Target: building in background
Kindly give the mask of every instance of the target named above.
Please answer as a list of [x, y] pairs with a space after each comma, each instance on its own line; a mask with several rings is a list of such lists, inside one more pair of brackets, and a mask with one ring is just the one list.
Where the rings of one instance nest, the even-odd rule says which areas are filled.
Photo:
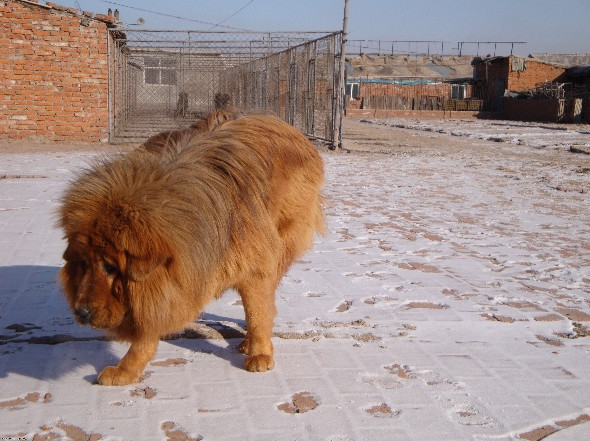
[[15, 139], [71, 141], [108, 141], [108, 90], [109, 68], [107, 50], [108, 29], [118, 23], [114, 16], [82, 12], [48, 2], [41, 4], [36, 1], [18, 0], [0, 2], [0, 82], [2, 89], [0, 96], [0, 137]]

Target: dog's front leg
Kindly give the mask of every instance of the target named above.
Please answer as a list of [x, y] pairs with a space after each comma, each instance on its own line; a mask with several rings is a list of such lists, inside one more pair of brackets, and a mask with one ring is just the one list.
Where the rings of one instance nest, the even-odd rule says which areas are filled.
[[137, 382], [141, 379], [142, 375], [147, 364], [155, 355], [159, 340], [143, 340], [132, 343], [130, 348], [127, 353], [116, 366], [106, 366], [98, 376], [97, 380], [98, 384], [108, 386], [125, 385]]
[[253, 372], [263, 372], [274, 368], [274, 352], [271, 340], [274, 316], [276, 315], [275, 301], [274, 297], [276, 287], [278, 283], [272, 280], [260, 279], [256, 277], [237, 287], [238, 291], [241, 296], [246, 318], [247, 333], [245, 339], [239, 346], [239, 350], [246, 355], [245, 366], [246, 370]]

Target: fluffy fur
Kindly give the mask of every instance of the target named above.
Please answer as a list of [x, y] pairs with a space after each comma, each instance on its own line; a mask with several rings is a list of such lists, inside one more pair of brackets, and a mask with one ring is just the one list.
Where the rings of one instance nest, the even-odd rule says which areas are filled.
[[156, 153], [160, 153], [165, 150], [175, 149], [184, 146], [183, 138], [189, 137], [193, 137], [211, 132], [215, 130], [227, 122], [238, 118], [242, 115], [234, 110], [221, 110], [212, 113], [197, 121], [187, 128], [178, 130], [172, 130], [159, 133], [151, 137], [138, 148]]
[[158, 148], [139, 148], [120, 158], [103, 162], [84, 172], [66, 191], [59, 213], [59, 221], [68, 243], [64, 256], [66, 263], [59, 275], [68, 301], [78, 321], [104, 330], [116, 338], [131, 343], [129, 351], [117, 365], [107, 367], [98, 375], [98, 384], [120, 385], [138, 382], [148, 361], [153, 358], [160, 338], [181, 329], [199, 316], [206, 304], [230, 288], [235, 288], [242, 297], [248, 331], [239, 349], [246, 354], [245, 366], [248, 371], [265, 371], [274, 367], [271, 337], [275, 310], [274, 293], [283, 275], [294, 261], [312, 246], [314, 233], [324, 231], [321, 192], [324, 178], [322, 160], [314, 146], [297, 130], [277, 118], [266, 116], [249, 116], [223, 122], [214, 132], [186, 131], [157, 140]]
[[214, 112], [194, 123], [190, 127], [191, 129], [196, 130], [202, 132], [209, 132], [213, 131], [218, 127], [222, 125], [226, 122], [239, 118], [240, 113], [235, 110], [219, 110]]

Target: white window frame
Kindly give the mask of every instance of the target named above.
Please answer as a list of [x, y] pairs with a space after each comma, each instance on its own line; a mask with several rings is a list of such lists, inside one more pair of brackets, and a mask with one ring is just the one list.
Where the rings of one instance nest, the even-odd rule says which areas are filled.
[[351, 82], [346, 84], [346, 94], [349, 98], [350, 99], [356, 99], [360, 94], [360, 83], [358, 82]]
[[144, 84], [151, 85], [161, 85], [176, 86], [177, 83], [175, 59], [151, 57], [144, 60]]
[[451, 87], [451, 99], [466, 99], [467, 97], [467, 85], [465, 84], [452, 84]]

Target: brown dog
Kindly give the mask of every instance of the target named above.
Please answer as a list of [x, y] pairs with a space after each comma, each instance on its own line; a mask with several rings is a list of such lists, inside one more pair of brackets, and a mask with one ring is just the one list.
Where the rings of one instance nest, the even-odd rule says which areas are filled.
[[68, 243], [64, 256], [66, 263], [59, 275], [69, 303], [78, 321], [106, 331], [114, 337], [132, 343], [129, 351], [117, 365], [107, 367], [98, 375], [98, 384], [121, 385], [139, 381], [147, 363], [153, 358], [160, 338], [181, 329], [199, 316], [206, 304], [229, 288], [235, 288], [241, 296], [245, 311], [247, 333], [239, 349], [247, 355], [245, 366], [248, 371], [266, 371], [274, 367], [271, 337], [275, 312], [274, 293], [283, 275], [294, 261], [312, 246], [314, 233], [323, 231], [324, 223], [320, 190], [323, 184], [323, 162], [314, 146], [297, 130], [277, 118], [265, 116], [249, 116], [226, 122], [212, 132], [204, 134], [189, 130], [168, 140], [169, 145], [157, 154], [145, 149], [137, 149], [120, 158], [100, 163], [82, 174], [67, 190], [58, 215]]

